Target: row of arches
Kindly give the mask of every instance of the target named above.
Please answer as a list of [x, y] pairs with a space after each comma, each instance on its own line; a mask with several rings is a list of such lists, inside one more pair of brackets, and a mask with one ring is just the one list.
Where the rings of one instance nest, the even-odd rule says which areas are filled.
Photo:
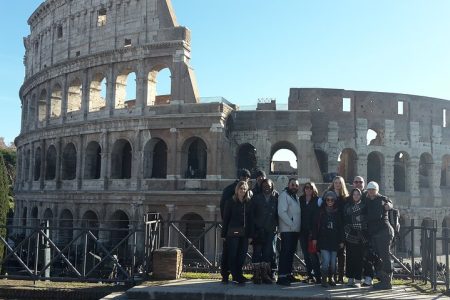
[[[60, 179], [65, 180], [73, 180], [80, 176], [85, 179], [100, 179], [105, 166], [105, 155], [99, 142], [93, 140], [86, 145], [82, 158], [74, 143], [70, 142], [66, 144], [62, 147], [62, 153], [58, 154], [57, 148], [53, 143], [46, 148], [44, 153], [40, 146], [34, 148], [32, 177], [35, 182], [41, 179], [48, 180], [55, 180], [57, 176], [57, 171], [60, 170]], [[147, 142], [143, 148], [143, 157], [142, 161], [134, 163], [134, 150], [131, 143], [126, 139], [119, 139], [114, 142], [110, 156], [110, 173], [108, 176], [113, 179], [128, 179], [132, 177], [133, 166], [137, 167], [137, 163], [142, 164], [142, 174], [143, 178], [167, 178], [168, 148], [166, 143], [163, 139], [157, 138], [153, 138]], [[182, 167], [186, 178], [206, 178], [207, 170], [207, 145], [201, 138], [195, 137], [186, 140], [182, 148]], [[29, 169], [31, 151], [28, 149], [25, 154], [24, 166], [25, 182], [29, 179]], [[82, 167], [82, 172], [77, 175], [77, 168]], [[79, 159], [82, 159], [83, 167], [77, 163]]]
[[[63, 112], [68, 113], [73, 113], [81, 110], [83, 106], [84, 93], [87, 93], [87, 112], [93, 112], [100, 111], [107, 108], [108, 105], [114, 109], [133, 108], [136, 104], [136, 97], [139, 87], [139, 79], [135, 70], [131, 68], [125, 68], [114, 78], [108, 78], [107, 72], [97, 72], [91, 77], [85, 87], [82, 78], [76, 76], [69, 81], [65, 90], [64, 83], [56, 80], [49, 88], [42, 88], [32, 95], [30, 99], [26, 98], [29, 103], [23, 106], [23, 117], [24, 121], [35, 120], [42, 122], [48, 119], [60, 118]], [[143, 80], [147, 95], [145, 102], [147, 106], [166, 104], [170, 102], [172, 79], [171, 71], [169, 67], [160, 66], [151, 70]]]

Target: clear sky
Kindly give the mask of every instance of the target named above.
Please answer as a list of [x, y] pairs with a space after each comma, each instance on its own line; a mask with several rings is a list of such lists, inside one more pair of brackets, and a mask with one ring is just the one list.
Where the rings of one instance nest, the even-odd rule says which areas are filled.
[[[290, 87], [312, 87], [335, 88], [403, 93], [450, 99], [450, 1], [446, 0], [338, 0], [179, 0], [172, 0], [179, 24], [192, 30], [192, 65], [196, 73], [201, 97], [221, 96], [242, 106], [255, 105], [258, 98], [276, 98], [278, 103], [286, 103]], [[42, 1], [38, 0], [3, 1], [0, 13], [0, 23], [2, 42], [0, 49], [0, 100], [3, 105], [0, 114], [1, 121], [0, 136], [4, 136], [8, 144], [20, 133], [20, 103], [18, 91], [23, 81], [24, 68], [22, 62], [24, 51], [22, 38], [28, 34], [27, 18]]]

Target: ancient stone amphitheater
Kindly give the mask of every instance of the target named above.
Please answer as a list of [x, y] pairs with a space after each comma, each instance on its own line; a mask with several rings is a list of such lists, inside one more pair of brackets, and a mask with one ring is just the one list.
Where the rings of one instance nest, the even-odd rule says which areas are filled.
[[[18, 149], [18, 167], [16, 188], [16, 225], [29, 225], [39, 219], [49, 219], [55, 224], [77, 227], [86, 221], [95, 226], [126, 226], [140, 222], [146, 212], [160, 212], [165, 220], [195, 220], [210, 221], [218, 218], [218, 205], [222, 188], [235, 179], [237, 168], [264, 169], [281, 189], [289, 176], [296, 176], [303, 182], [310, 180], [324, 184], [334, 173], [343, 175], [349, 183], [356, 174], [380, 182], [382, 192], [392, 198], [402, 213], [402, 222], [408, 224], [411, 218], [424, 222], [431, 219], [437, 219], [439, 226], [450, 224], [450, 206], [446, 195], [450, 189], [450, 128], [446, 125], [450, 102], [440, 99], [403, 94], [327, 89], [291, 88], [287, 110], [278, 110], [275, 101], [258, 102], [256, 110], [244, 110], [222, 98], [201, 99], [190, 63], [190, 30], [177, 24], [170, 0], [47, 0], [38, 7], [28, 20], [31, 33], [24, 39], [26, 76], [20, 91], [22, 107], [22, 130], [15, 142]], [[290, 150], [297, 157], [298, 169], [272, 159], [279, 149]], [[170, 94], [158, 95], [158, 75], [164, 70], [170, 73]], [[213, 250], [208, 236], [199, 245], [208, 254]], [[196, 225], [184, 228], [188, 236], [199, 234]]]

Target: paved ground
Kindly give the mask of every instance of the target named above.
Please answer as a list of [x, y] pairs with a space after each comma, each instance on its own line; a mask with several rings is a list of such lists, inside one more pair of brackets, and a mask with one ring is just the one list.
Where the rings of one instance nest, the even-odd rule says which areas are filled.
[[125, 295], [116, 295], [117, 297], [103, 298], [119, 300], [125, 299], [132, 300], [137, 299], [168, 300], [241, 300], [298, 299], [320, 299], [341, 298], [364, 299], [450, 299], [450, 298], [439, 294], [422, 294], [412, 287], [400, 286], [395, 286], [393, 290], [385, 291], [375, 291], [371, 288], [349, 288], [344, 285], [338, 285], [337, 287], [325, 289], [317, 285], [308, 285], [300, 283], [294, 284], [289, 287], [283, 287], [275, 284], [269, 285], [256, 285], [249, 283], [243, 285], [229, 284], [225, 285], [216, 280], [175, 280], [163, 285], [150, 287], [142, 286], [137, 286], [127, 291]]

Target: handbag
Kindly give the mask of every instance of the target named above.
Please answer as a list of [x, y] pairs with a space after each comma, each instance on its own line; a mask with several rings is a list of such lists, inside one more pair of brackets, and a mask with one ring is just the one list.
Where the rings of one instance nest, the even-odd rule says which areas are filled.
[[312, 238], [308, 239], [308, 243], [307, 248], [308, 253], [313, 254], [317, 253], [317, 244], [318, 243], [314, 244], [312, 239], [310, 239]]

